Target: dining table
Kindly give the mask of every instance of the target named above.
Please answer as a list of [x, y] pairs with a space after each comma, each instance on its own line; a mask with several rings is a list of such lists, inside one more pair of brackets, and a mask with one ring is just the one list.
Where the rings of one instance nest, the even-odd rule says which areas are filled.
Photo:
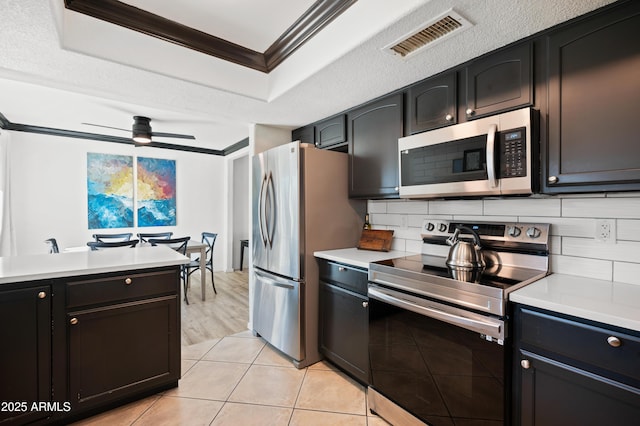
[[[204, 302], [206, 298], [205, 294], [206, 284], [206, 251], [208, 247], [206, 243], [194, 240], [187, 241], [186, 254], [189, 258], [190, 254], [199, 253], [199, 267], [201, 275], [201, 285], [202, 299]], [[187, 286], [189, 286], [189, 278], [187, 278]]]

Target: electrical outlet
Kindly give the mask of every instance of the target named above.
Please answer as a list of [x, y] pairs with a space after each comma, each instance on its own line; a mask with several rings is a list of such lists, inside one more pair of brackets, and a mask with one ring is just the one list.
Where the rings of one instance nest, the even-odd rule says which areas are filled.
[[616, 243], [616, 225], [615, 220], [611, 219], [596, 219], [595, 234], [595, 239], [600, 242], [614, 244]]

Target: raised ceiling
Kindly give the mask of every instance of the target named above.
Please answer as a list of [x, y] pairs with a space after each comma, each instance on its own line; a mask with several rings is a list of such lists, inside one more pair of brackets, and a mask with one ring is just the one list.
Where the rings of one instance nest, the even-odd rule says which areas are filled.
[[[215, 0], [128, 0], [122, 3], [111, 0], [66, 0], [72, 4], [130, 7], [223, 40], [264, 55], [310, 10], [331, 10], [331, 6], [341, 5], [340, 11], [274, 66], [261, 70], [225, 60], [189, 47], [65, 8], [65, 0], [4, 0], [0, 33], [0, 111], [10, 122], [94, 133], [98, 129], [81, 123], [92, 123], [130, 130], [134, 114], [150, 117], [154, 132], [185, 133], [197, 136], [195, 141], [162, 139], [163, 142], [222, 151], [248, 136], [250, 126], [255, 123], [294, 128], [347, 109], [611, 2], [607, 0], [557, 1], [499, 0], [488, 2], [468, 0], [363, 0], [354, 2], [294, 0]], [[472, 28], [408, 59], [393, 56], [382, 49], [452, 7], [474, 24]], [[126, 136], [122, 131], [105, 129], [101, 133], [118, 137]]]

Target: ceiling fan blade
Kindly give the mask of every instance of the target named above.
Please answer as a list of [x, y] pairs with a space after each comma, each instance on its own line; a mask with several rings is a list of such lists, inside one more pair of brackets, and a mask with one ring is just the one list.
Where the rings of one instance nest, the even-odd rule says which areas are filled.
[[90, 126], [106, 128], [123, 131], [127, 132], [131, 132], [131, 129], [125, 129], [108, 126], [90, 123], [83, 123], [85, 122], [81, 123], [81, 124]]
[[161, 137], [174, 138], [187, 139], [196, 140], [195, 136], [190, 135], [178, 134], [168, 133], [156, 132], [152, 132], [151, 135], [154, 136]]

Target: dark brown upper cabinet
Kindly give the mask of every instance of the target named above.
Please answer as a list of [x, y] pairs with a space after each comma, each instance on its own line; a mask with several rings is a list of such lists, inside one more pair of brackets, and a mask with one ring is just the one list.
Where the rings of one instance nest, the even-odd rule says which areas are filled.
[[465, 86], [465, 99], [461, 101], [460, 106], [461, 110], [460, 114], [468, 119], [473, 119], [520, 107], [533, 105], [533, 75], [532, 68], [533, 64], [531, 43], [527, 42], [488, 55], [472, 62], [463, 70]]
[[408, 88], [407, 93], [406, 120], [406, 134], [409, 135], [457, 123], [457, 73], [454, 71], [427, 79]]
[[292, 141], [299, 141], [303, 143], [307, 143], [314, 144], [315, 142], [314, 125], [309, 125], [302, 127], [292, 130]]
[[395, 93], [351, 110], [347, 113], [348, 147], [350, 164], [349, 177], [349, 197], [354, 198], [397, 198], [399, 191], [398, 155], [397, 148], [398, 139], [403, 136], [403, 93]]
[[346, 143], [346, 118], [345, 114], [340, 114], [340, 115], [329, 118], [315, 124], [315, 145], [319, 148], [325, 148]]
[[626, 3], [562, 28], [547, 35], [548, 67], [548, 148], [543, 180], [544, 192], [553, 193], [631, 190], [640, 190], [640, 142], [637, 124], [640, 106], [640, 3], [635, 1]]

